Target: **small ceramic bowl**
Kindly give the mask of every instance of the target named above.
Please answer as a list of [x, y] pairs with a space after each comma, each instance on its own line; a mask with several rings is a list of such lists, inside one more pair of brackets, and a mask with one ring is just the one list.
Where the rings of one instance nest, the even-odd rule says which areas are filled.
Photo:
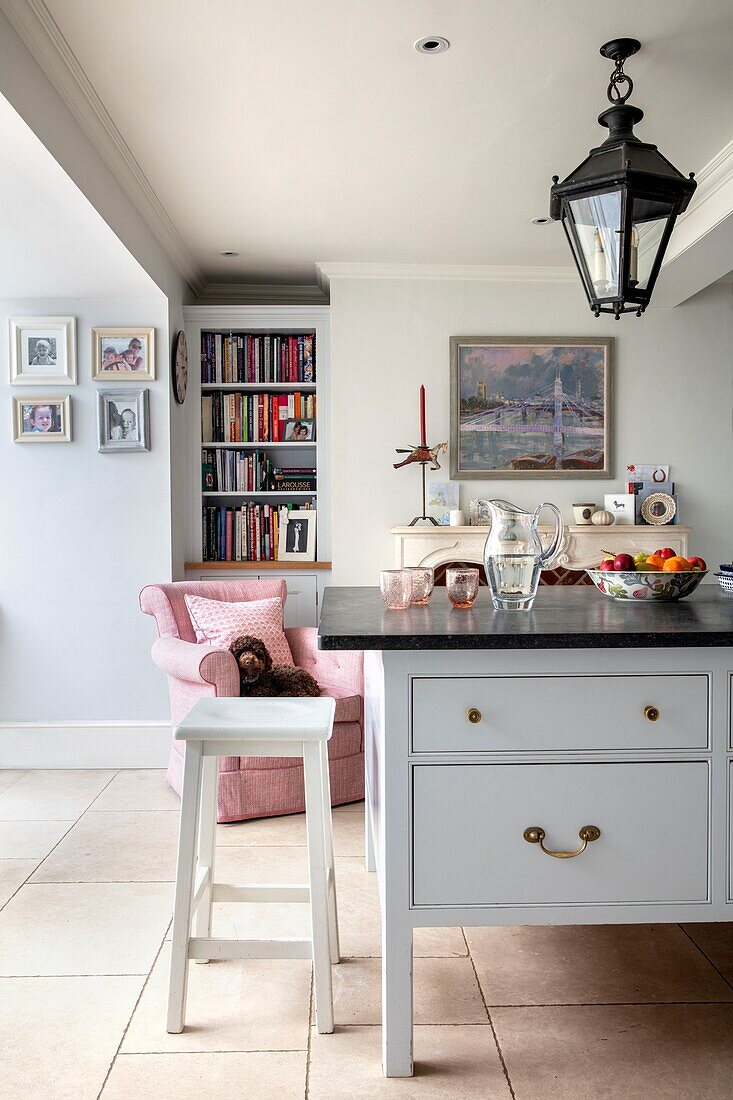
[[623, 600], [641, 601], [658, 600], [668, 601], [683, 598], [691, 594], [698, 586], [707, 573], [707, 570], [672, 572], [657, 571], [639, 572], [616, 572], [592, 569], [586, 571], [599, 591], [612, 598]]

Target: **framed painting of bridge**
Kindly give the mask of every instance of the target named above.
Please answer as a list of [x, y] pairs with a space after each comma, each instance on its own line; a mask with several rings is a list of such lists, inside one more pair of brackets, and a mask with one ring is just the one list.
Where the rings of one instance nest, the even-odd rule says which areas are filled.
[[612, 374], [613, 338], [545, 338], [451, 337], [451, 478], [459, 479], [526, 478], [561, 479], [612, 477]]

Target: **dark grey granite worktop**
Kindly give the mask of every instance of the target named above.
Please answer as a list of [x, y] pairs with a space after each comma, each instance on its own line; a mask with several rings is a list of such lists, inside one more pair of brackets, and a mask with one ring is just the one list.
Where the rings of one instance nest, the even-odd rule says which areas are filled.
[[733, 647], [733, 599], [711, 585], [703, 585], [685, 600], [665, 602], [627, 603], [607, 598], [592, 587], [541, 586], [531, 612], [494, 611], [487, 587], [482, 588], [472, 609], [458, 610], [451, 607], [444, 588], [436, 588], [428, 605], [400, 611], [386, 610], [377, 587], [326, 587], [317, 637], [320, 650], [367, 650], [524, 649], [710, 646]]

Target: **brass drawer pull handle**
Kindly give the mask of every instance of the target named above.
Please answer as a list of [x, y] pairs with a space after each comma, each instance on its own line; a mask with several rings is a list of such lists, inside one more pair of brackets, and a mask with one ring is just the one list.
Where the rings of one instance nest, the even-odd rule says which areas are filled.
[[539, 844], [542, 851], [549, 856], [560, 859], [569, 859], [581, 855], [586, 849], [589, 842], [593, 842], [600, 838], [601, 830], [593, 825], [585, 825], [579, 831], [579, 836], [583, 843], [581, 847], [574, 851], [553, 851], [544, 846], [545, 831], [540, 827], [531, 827], [526, 829], [523, 834], [524, 840], [530, 843]]
[[470, 708], [468, 711], [467, 716], [470, 723], [475, 724], [479, 723], [482, 719], [481, 711], [476, 708]]
[[644, 715], [648, 720], [653, 722], [657, 721], [660, 716], [660, 712], [657, 707], [648, 705], [644, 707]]

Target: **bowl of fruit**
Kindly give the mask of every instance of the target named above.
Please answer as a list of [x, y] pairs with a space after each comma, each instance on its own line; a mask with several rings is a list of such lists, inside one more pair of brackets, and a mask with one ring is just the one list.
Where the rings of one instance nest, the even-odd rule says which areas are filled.
[[688, 596], [697, 588], [707, 571], [706, 562], [698, 556], [683, 557], [667, 546], [653, 553], [640, 552], [633, 556], [627, 553], [614, 554], [603, 550], [605, 556], [597, 568], [586, 570], [598, 590], [611, 598], [634, 601], [665, 600], [675, 600]]

